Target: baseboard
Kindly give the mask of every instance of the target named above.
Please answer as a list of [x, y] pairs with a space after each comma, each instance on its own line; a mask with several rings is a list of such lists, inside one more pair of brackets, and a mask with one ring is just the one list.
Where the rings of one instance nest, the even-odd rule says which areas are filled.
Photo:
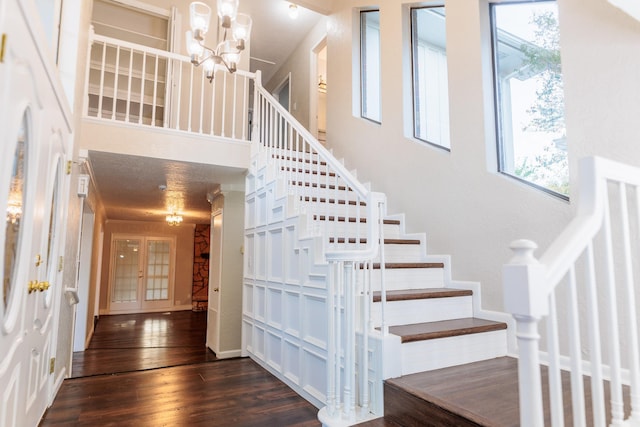
[[106, 311], [100, 310], [100, 315], [110, 315], [129, 314], [152, 313], [164, 312], [183, 311], [192, 311], [192, 304], [186, 305], [178, 305], [169, 307], [152, 309], [140, 311], [138, 310], [116, 310]]
[[221, 352], [219, 352], [215, 353], [217, 358], [220, 359], [234, 358], [241, 357], [246, 357], [242, 355], [242, 350], [238, 349], [239, 350], [232, 350]]

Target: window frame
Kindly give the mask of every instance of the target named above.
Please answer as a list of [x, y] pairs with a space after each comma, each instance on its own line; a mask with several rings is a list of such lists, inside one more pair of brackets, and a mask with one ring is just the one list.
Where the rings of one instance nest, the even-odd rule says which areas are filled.
[[[498, 69], [498, 53], [499, 55], [496, 21], [496, 8], [500, 6], [520, 4], [543, 3], [555, 3], [557, 6], [558, 0], [496, 0], [489, 2], [489, 9], [491, 53], [491, 62], [493, 90], [494, 125], [496, 142], [495, 140], [497, 167], [497, 172], [502, 175], [533, 188], [565, 201], [569, 201], [571, 196], [561, 193], [537, 183], [528, 180], [506, 170], [505, 148], [503, 131], [504, 127], [503, 118], [503, 103], [501, 99], [502, 95]], [[511, 151], [515, 145], [515, 141], [512, 141]]]
[[[451, 152], [450, 126], [450, 118], [448, 114], [447, 131], [449, 135], [449, 146], [421, 137], [417, 131], [417, 125], [419, 121], [417, 105], [417, 97], [416, 92], [419, 88], [417, 84], [419, 77], [416, 72], [417, 50], [419, 46], [414, 42], [418, 40], [417, 33], [417, 26], [414, 17], [414, 11], [422, 9], [430, 9], [441, 8], [445, 10], [445, 3], [434, 4], [409, 7], [409, 12], [410, 42], [409, 50], [411, 66], [411, 112], [412, 116], [411, 133], [412, 137], [421, 142], [427, 144], [436, 148]], [[447, 81], [447, 106], [449, 109], [449, 103], [448, 78]], [[445, 36], [445, 58], [447, 61], [446, 48], [446, 33]], [[444, 17], [446, 26], [446, 11]], [[426, 128], [426, 123], [423, 124]]]
[[381, 85], [381, 70], [382, 66], [380, 40], [381, 42], [380, 28], [378, 28], [378, 77], [378, 96], [379, 100], [377, 108], [378, 110], [378, 119], [372, 117], [366, 113], [366, 103], [367, 87], [366, 83], [367, 79], [366, 66], [366, 56], [365, 52], [366, 44], [365, 34], [366, 25], [364, 17], [365, 17], [367, 13], [377, 13], [380, 18], [380, 9], [361, 9], [359, 12], [359, 48], [360, 70], [359, 76], [360, 78], [360, 113], [360, 117], [377, 124], [382, 124], [382, 118]]

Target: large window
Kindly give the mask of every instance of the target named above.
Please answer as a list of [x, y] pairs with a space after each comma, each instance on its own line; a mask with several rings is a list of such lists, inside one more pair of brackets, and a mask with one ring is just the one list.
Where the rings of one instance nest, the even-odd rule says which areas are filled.
[[445, 8], [441, 7], [411, 8], [411, 27], [413, 82], [414, 137], [450, 150], [449, 125], [449, 112], [446, 43]]
[[381, 122], [380, 83], [380, 26], [379, 11], [375, 10], [360, 11], [361, 50], [360, 53], [361, 75], [361, 116], [376, 122]]
[[538, 1], [534, 2], [500, 3], [492, 5], [492, 31], [494, 51], [494, 74], [496, 89], [496, 101], [499, 165], [500, 171], [562, 197], [568, 198], [568, 164], [565, 135], [563, 84], [560, 57], [557, 4], [553, 1]]

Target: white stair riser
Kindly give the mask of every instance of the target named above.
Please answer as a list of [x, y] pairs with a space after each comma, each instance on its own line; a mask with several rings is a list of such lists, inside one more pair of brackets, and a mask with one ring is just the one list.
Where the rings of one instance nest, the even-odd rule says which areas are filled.
[[[385, 274], [387, 290], [420, 289], [427, 288], [437, 288], [444, 287], [444, 270], [437, 268], [420, 268], [418, 269], [386, 269]], [[380, 277], [380, 270], [374, 270], [371, 272], [372, 290], [381, 290]], [[360, 275], [359, 280], [363, 278], [363, 271], [359, 270]]]
[[[385, 311], [386, 325], [391, 326], [448, 320], [459, 318], [468, 318], [473, 316], [472, 296], [463, 296], [459, 297], [437, 298], [416, 300], [398, 301], [387, 302]], [[373, 303], [371, 312], [375, 327], [381, 326], [381, 315], [382, 303]]]
[[406, 375], [474, 362], [493, 358], [507, 356], [507, 345], [506, 330], [495, 331], [437, 339], [420, 341], [401, 344], [401, 351], [402, 375]]
[[[339, 237], [352, 238], [364, 236], [366, 235], [367, 227], [367, 223], [362, 223], [358, 224], [354, 222], [333, 221], [317, 220], [314, 225], [315, 226], [322, 230], [326, 230], [327, 236], [334, 237]], [[400, 233], [400, 226], [395, 224], [385, 224], [383, 230], [385, 238], [395, 239], [396, 238], [401, 238]]]
[[301, 210], [309, 215], [330, 215], [356, 217], [359, 209], [359, 216], [362, 218], [366, 217], [366, 206], [343, 205], [345, 204], [325, 203], [301, 201], [300, 203]]

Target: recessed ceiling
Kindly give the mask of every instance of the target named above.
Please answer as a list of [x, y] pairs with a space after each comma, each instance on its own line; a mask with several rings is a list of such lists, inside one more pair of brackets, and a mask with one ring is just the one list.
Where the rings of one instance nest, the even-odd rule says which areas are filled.
[[[207, 194], [226, 188], [243, 191], [244, 185], [245, 170], [241, 169], [194, 163], [171, 161], [153, 158], [109, 153], [89, 150], [89, 165], [100, 197], [105, 207], [107, 219], [115, 220], [163, 222], [166, 215], [175, 211], [183, 216], [185, 223], [209, 223], [211, 207], [207, 199]], [[165, 190], [159, 189], [160, 185], [167, 185]]]

